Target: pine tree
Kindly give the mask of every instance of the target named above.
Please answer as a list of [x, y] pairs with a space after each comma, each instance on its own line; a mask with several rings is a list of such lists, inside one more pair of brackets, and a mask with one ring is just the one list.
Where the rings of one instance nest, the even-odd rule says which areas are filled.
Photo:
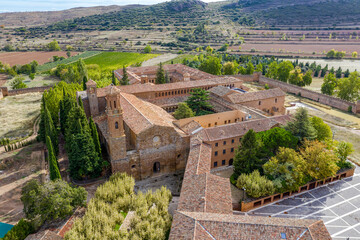
[[298, 137], [300, 141], [302, 141], [306, 139], [311, 140], [315, 139], [317, 136], [316, 131], [312, 124], [308, 115], [308, 111], [304, 108], [299, 108], [296, 113], [293, 121], [288, 122], [286, 126], [285, 125], [285, 129], [291, 132], [294, 136]]
[[187, 99], [186, 103], [192, 110], [197, 116], [204, 115], [211, 113], [212, 105], [207, 101], [210, 99], [209, 94], [207, 91], [200, 88], [196, 88], [198, 89], [193, 89], [191, 93], [190, 91], [191, 96]]
[[97, 152], [97, 154], [98, 152], [100, 159], [102, 155], [101, 154], [101, 146], [97, 130], [96, 126], [91, 116], [89, 124], [90, 125], [91, 133], [93, 139], [94, 145], [95, 143], [95, 148]]
[[121, 81], [121, 85], [129, 85], [129, 80], [127, 72], [125, 65], [123, 67], [123, 76]]
[[156, 74], [156, 81], [155, 79], [156, 84], [162, 84], [166, 83], [165, 78], [165, 71], [164, 71], [162, 63], [160, 63], [159, 67]]
[[47, 136], [46, 139], [46, 143], [48, 151], [48, 160], [50, 175], [50, 179], [53, 181], [60, 179], [61, 181], [61, 175], [58, 167], [58, 163], [54, 154], [53, 148], [51, 140], [49, 136]]

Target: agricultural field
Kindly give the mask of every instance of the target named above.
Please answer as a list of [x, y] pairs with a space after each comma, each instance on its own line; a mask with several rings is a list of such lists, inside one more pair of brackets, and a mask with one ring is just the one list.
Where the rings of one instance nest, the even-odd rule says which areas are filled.
[[153, 54], [143, 54], [137, 53], [117, 52], [104, 52], [102, 53], [97, 55], [86, 59], [84, 60], [85, 64], [89, 65], [92, 64], [97, 64], [102, 69], [117, 69], [123, 67], [123, 65], [130, 65], [145, 61], [158, 56], [159, 55]]
[[[55, 52], [0, 52], [0, 62], [8, 64], [11, 66], [18, 65], [22, 65], [27, 64], [35, 60], [36, 61], [41, 65], [50, 61], [52, 61], [52, 57], [55, 56], [61, 56], [67, 58], [66, 52], [64, 51], [57, 51]], [[78, 52], [71, 52], [71, 56], [74, 56], [78, 54]]]
[[10, 138], [20, 138], [25, 137], [32, 134], [35, 121], [38, 117], [40, 113], [40, 108], [42, 93], [30, 93], [13, 96], [9, 96], [0, 100], [0, 139], [5, 137]]

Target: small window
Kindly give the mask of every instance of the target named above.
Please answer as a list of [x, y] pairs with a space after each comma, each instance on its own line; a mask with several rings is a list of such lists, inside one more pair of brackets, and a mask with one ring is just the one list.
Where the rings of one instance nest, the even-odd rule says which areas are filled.
[[261, 105], [261, 101], [259, 101], [259, 107]]
[[234, 143], [235, 139], [232, 139], [231, 143]]
[[135, 168], [137, 166], [133, 165], [132, 164], [131, 168]]
[[215, 126], [217, 126], [217, 122], [215, 122]]
[[224, 124], [227, 124], [227, 121], [225, 119]]
[[233, 159], [230, 159], [229, 162], [229, 166], [232, 166], [233, 164]]
[[234, 148], [231, 148], [231, 152], [234, 152]]
[[115, 122], [115, 129], [118, 129], [119, 128], [118, 123], [119, 122]]
[[224, 154], [226, 154], [226, 150], [224, 148], [223, 153]]
[[116, 101], [114, 101], [114, 108], [116, 108]]
[[211, 127], [211, 124], [209, 122], [208, 127]]
[[214, 162], [214, 167], [217, 167], [218, 163], [216, 162]]
[[228, 120], [228, 123], [231, 123], [231, 120]]
[[215, 147], [218, 147], [218, 143], [215, 143]]
[[275, 102], [276, 104], [278, 99], [276, 98], [275, 98]]
[[223, 145], [226, 145], [228, 143], [225, 141], [223, 141]]
[[281, 239], [286, 239], [286, 233], [281, 233]]
[[181, 154], [179, 154], [178, 153], [177, 158], [180, 158], [181, 156]]
[[222, 165], [224, 166], [226, 164], [226, 160], [222, 160]]
[[218, 151], [215, 151], [215, 156], [218, 156]]

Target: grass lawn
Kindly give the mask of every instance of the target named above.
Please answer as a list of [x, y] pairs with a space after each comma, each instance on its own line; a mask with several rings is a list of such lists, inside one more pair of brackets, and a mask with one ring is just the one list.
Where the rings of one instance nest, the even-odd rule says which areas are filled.
[[117, 52], [104, 52], [95, 56], [85, 59], [84, 61], [87, 65], [92, 64], [97, 64], [102, 69], [118, 69], [123, 67], [123, 65], [130, 65], [148, 60], [157, 56], [159, 55], [154, 54], [143, 54], [137, 53]]
[[9, 96], [0, 100], [0, 139], [4, 137], [13, 138], [25, 137], [32, 133], [35, 120], [39, 116], [40, 112], [40, 108], [42, 93], [29, 93], [13, 96]]

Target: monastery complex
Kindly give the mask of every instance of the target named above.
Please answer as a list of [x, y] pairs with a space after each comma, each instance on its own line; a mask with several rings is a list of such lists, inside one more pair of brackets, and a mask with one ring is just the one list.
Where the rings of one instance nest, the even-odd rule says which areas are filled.
[[[87, 81], [87, 90], [76, 94], [81, 97], [87, 116], [92, 116], [97, 126], [101, 141], [106, 147], [113, 172], [126, 172], [138, 180], [182, 170], [185, 170], [179, 205], [174, 217], [170, 239], [332, 239], [322, 221], [272, 218], [234, 215], [229, 180], [210, 174], [211, 169], [232, 165], [235, 151], [243, 135], [251, 129], [259, 133], [284, 124], [291, 118], [285, 113], [285, 93], [279, 88], [253, 92], [243, 85], [241, 78], [216, 76], [179, 64], [163, 66], [169, 75], [170, 83], [155, 85], [157, 66], [147, 67], [127, 68], [130, 84], [125, 86], [110, 86], [98, 89], [94, 81]], [[199, 88], [209, 91], [211, 104], [215, 113], [208, 115], [176, 120], [172, 115], [180, 102], [185, 102], [194, 88]], [[118, 79], [122, 78], [123, 70], [116, 70], [115, 75]], [[260, 76], [254, 73], [255, 78]]]

